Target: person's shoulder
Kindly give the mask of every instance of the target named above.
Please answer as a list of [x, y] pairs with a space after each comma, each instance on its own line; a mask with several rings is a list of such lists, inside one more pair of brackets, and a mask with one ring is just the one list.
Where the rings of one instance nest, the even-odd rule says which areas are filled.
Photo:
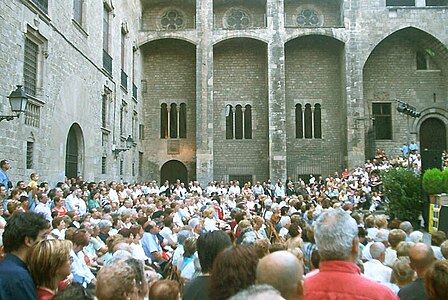
[[403, 299], [408, 299], [409, 297], [413, 297], [418, 293], [425, 290], [424, 289], [423, 280], [420, 280], [418, 279], [406, 285], [401, 288], [398, 294], [399, 297]]

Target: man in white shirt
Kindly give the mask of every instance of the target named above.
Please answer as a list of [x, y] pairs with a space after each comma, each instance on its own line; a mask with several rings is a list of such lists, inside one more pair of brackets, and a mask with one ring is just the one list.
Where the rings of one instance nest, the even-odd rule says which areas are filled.
[[68, 212], [69, 211], [77, 211], [78, 209], [76, 206], [78, 205], [77, 192], [79, 188], [75, 187], [77, 186], [73, 186], [69, 188], [71, 193], [66, 197], [65, 202], [65, 206]]
[[114, 181], [112, 181], [109, 185], [110, 188], [109, 193], [109, 197], [110, 201], [115, 203], [119, 203], [118, 195], [116, 190], [117, 186], [117, 183]]
[[383, 264], [385, 257], [386, 248], [383, 243], [379, 242], [374, 242], [370, 247], [370, 252], [372, 259], [364, 263], [364, 275], [369, 278], [377, 282], [382, 283], [390, 283], [391, 276], [392, 270], [391, 268], [384, 265]]
[[48, 200], [48, 196], [44, 193], [39, 193], [37, 196], [37, 198], [39, 202], [36, 206], [35, 209], [35, 213], [38, 213], [43, 214], [46, 219], [51, 223], [53, 219], [51, 216], [51, 211], [49, 207], [46, 204]]

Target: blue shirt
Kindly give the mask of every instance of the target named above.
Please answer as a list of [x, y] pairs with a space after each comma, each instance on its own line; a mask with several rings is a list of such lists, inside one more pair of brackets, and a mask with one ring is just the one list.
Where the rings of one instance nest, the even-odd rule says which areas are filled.
[[0, 169], [0, 183], [4, 184], [4, 185], [7, 191], [8, 189], [9, 191], [8, 183], [9, 179], [6, 173], [3, 169]]
[[25, 263], [19, 258], [15, 255], [10, 253], [0, 262], [0, 300], [19, 299], [37, 299], [36, 288], [29, 271]]
[[152, 254], [154, 252], [158, 252], [162, 251], [161, 247], [156, 236], [150, 233], [146, 232], [145, 232], [141, 240], [141, 243], [146, 256], [150, 258], [152, 259], [150, 260], [156, 261], [156, 260]]
[[95, 277], [85, 262], [83, 252], [81, 251], [77, 254], [75, 253], [73, 249], [70, 252], [70, 256], [72, 261], [71, 268], [72, 273], [74, 278], [73, 277], [73, 282], [81, 284], [82, 286], [87, 287]]

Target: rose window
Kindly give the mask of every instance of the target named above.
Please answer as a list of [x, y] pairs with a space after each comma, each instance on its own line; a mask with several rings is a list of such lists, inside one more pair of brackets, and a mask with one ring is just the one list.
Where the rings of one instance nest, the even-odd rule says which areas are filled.
[[165, 14], [161, 19], [161, 25], [163, 29], [171, 30], [182, 29], [184, 25], [184, 20], [183, 15], [179, 12], [175, 10], [170, 10], [165, 13]]
[[239, 9], [232, 9], [227, 13], [225, 18], [227, 26], [227, 28], [234, 29], [241, 29], [248, 28], [250, 25], [250, 19], [249, 15], [245, 12]]
[[298, 15], [297, 20], [298, 25], [303, 26], [318, 26], [320, 21], [318, 14], [313, 10], [309, 9], [305, 9]]

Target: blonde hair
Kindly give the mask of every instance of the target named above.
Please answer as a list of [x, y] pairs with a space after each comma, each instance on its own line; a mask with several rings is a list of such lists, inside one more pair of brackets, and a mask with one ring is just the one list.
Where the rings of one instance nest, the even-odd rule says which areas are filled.
[[400, 287], [401, 287], [413, 281], [415, 276], [415, 271], [411, 268], [409, 264], [410, 262], [409, 258], [405, 257], [399, 257], [395, 262], [393, 265], [392, 270], [392, 281], [398, 285]]
[[204, 218], [209, 217], [213, 217], [215, 212], [214, 208], [212, 207], [210, 207], [206, 209], [203, 212], [203, 216]]
[[31, 273], [34, 283], [38, 286], [44, 287], [52, 289], [56, 289], [58, 283], [54, 282], [56, 272], [66, 263], [70, 260], [70, 251], [72, 248], [72, 241], [53, 239], [51, 240], [43, 240], [35, 244], [29, 249], [27, 260], [29, 269]]
[[[109, 265], [103, 266], [98, 273], [97, 278], [96, 291], [96, 295], [99, 300], [105, 300], [124, 299], [125, 297], [138, 292], [137, 288], [136, 279], [136, 275], [133, 269], [124, 261], [118, 261]], [[112, 283], [118, 283], [116, 284], [110, 284]]]
[[388, 223], [386, 215], [377, 215], [376, 217], [376, 221], [375, 223], [378, 228], [382, 228], [386, 229], [387, 227], [387, 223]]

